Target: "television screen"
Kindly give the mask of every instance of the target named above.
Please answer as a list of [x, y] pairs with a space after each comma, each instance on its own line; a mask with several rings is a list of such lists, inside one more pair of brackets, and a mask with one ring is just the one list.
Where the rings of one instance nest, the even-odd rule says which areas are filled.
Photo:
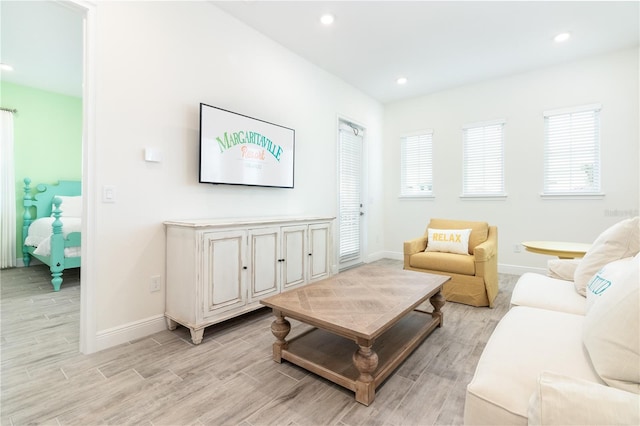
[[295, 131], [289, 128], [201, 103], [200, 108], [200, 150], [199, 181], [203, 183], [244, 185], [289, 188], [294, 188], [294, 157]]

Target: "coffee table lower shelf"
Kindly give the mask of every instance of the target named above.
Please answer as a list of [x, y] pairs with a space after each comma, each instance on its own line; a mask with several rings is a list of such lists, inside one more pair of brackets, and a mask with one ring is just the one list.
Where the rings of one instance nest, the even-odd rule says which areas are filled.
[[[422, 342], [436, 327], [441, 326], [441, 318], [425, 311], [413, 310], [376, 339], [373, 348], [378, 357], [377, 367], [372, 373], [373, 380], [367, 383], [359, 380], [360, 373], [354, 364], [354, 354], [359, 349], [353, 340], [319, 328], [314, 328], [290, 339], [285, 346], [279, 350], [280, 357], [356, 393], [356, 400], [366, 405], [370, 404], [375, 396], [375, 391], [384, 381]], [[276, 354], [277, 342], [274, 346], [274, 360], [279, 361]]]

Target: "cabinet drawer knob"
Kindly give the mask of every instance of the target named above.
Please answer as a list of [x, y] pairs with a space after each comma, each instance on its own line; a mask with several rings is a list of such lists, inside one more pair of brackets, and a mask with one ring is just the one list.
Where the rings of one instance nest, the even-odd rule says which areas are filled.
[[243, 266], [243, 270], [247, 270], [248, 268], [245, 266]]

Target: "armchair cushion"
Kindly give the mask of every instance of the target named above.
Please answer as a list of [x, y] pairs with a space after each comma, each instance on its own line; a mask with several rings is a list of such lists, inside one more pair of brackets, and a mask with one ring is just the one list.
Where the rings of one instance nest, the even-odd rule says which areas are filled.
[[410, 259], [410, 266], [414, 268], [454, 273], [466, 275], [475, 275], [475, 264], [473, 256], [467, 256], [455, 255], [450, 253], [432, 252], [424, 252], [412, 255]]

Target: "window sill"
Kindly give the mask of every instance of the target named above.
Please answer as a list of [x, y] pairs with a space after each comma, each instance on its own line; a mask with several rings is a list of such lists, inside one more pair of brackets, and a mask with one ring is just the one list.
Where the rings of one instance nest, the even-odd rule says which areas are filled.
[[434, 200], [435, 196], [432, 194], [428, 195], [424, 194], [417, 194], [415, 195], [399, 195], [398, 198], [402, 200], [403, 199], [411, 200], [413, 199], [417, 199]]
[[503, 194], [499, 195], [461, 195], [458, 197], [462, 200], [469, 201], [503, 201], [507, 199], [507, 194]]
[[552, 200], [595, 200], [604, 199], [605, 195], [604, 193], [583, 193], [585, 194], [577, 193], [572, 193], [550, 194], [540, 193], [540, 197], [543, 199]]

